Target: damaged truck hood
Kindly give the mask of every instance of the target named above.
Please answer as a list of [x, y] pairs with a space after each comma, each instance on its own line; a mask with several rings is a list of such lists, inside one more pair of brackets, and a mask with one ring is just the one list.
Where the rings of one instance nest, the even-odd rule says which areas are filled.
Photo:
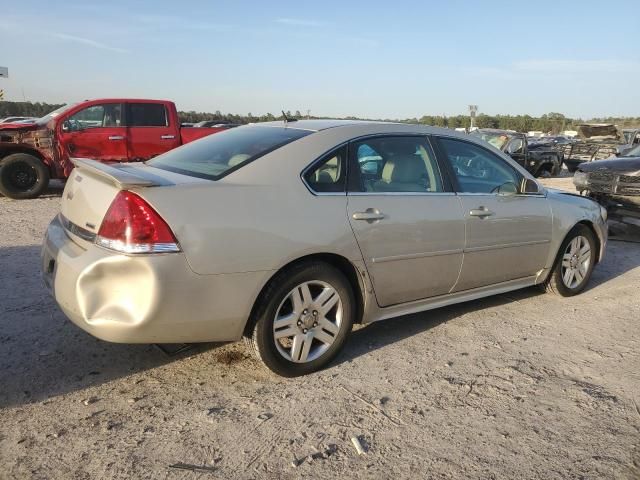
[[580, 138], [584, 140], [616, 140], [620, 141], [624, 138], [621, 131], [613, 124], [583, 124], [576, 127]]
[[602, 160], [581, 164], [579, 170], [586, 173], [599, 172], [610, 172], [621, 173], [628, 176], [640, 176], [640, 157], [632, 157], [628, 158], [621, 158]]
[[31, 124], [9, 123], [0, 124], [0, 131], [29, 131], [36, 130], [42, 127], [36, 124]]

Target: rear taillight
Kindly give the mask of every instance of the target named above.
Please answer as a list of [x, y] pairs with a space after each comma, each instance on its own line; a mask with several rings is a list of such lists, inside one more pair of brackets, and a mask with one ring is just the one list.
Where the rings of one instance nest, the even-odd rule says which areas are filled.
[[103, 220], [96, 238], [96, 244], [114, 250], [125, 253], [156, 253], [179, 252], [180, 248], [174, 235], [168, 225], [152, 207], [138, 195], [128, 191], [120, 191], [111, 204]]

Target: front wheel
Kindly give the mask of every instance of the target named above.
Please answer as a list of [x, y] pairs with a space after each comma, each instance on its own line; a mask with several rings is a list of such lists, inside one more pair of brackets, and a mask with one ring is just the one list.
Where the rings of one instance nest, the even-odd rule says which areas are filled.
[[354, 297], [350, 284], [343, 274], [331, 265], [319, 262], [310, 262], [295, 266], [282, 272], [270, 282], [256, 310], [253, 327], [244, 338], [256, 356], [264, 365], [277, 374], [287, 377], [295, 377], [316, 371], [326, 366], [341, 350], [351, 329], [355, 313]]
[[593, 233], [586, 225], [578, 225], [569, 232], [561, 247], [552, 271], [545, 285], [547, 291], [564, 296], [572, 296], [582, 292], [588, 283], [595, 265], [596, 253], [596, 241]]
[[40, 159], [32, 155], [23, 153], [16, 153], [6, 156], [0, 163], [0, 193], [7, 197], [14, 199], [26, 199], [35, 198], [41, 195], [45, 190], [49, 183], [49, 172], [47, 168]]

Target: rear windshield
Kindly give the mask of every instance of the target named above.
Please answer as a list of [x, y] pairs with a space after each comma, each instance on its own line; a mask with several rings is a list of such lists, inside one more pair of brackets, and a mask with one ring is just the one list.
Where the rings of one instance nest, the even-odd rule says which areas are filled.
[[248, 126], [223, 131], [203, 138], [170, 151], [147, 162], [148, 165], [178, 173], [196, 177], [217, 180], [268, 153], [289, 143], [308, 135], [310, 131], [282, 127]]

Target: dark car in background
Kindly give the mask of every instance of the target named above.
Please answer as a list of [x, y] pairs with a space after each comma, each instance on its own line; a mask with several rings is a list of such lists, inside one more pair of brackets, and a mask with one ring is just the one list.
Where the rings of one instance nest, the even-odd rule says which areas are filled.
[[556, 175], [560, 172], [562, 165], [563, 155], [550, 146], [538, 145], [534, 148], [530, 148], [526, 134], [509, 130], [491, 129], [477, 129], [469, 134], [483, 140], [507, 154], [528, 171], [536, 177], [548, 175]]
[[629, 224], [640, 226], [640, 145], [637, 145], [625, 154], [617, 158], [602, 160], [580, 164], [574, 176], [573, 181], [576, 188], [581, 194], [591, 197], [607, 209], [610, 218]]
[[584, 124], [577, 126], [579, 141], [575, 143], [569, 144], [564, 147], [564, 161], [567, 167], [570, 172], [575, 172], [582, 163], [607, 159], [625, 154], [640, 142], [640, 138], [637, 130], [620, 130], [616, 125], [610, 124]]

